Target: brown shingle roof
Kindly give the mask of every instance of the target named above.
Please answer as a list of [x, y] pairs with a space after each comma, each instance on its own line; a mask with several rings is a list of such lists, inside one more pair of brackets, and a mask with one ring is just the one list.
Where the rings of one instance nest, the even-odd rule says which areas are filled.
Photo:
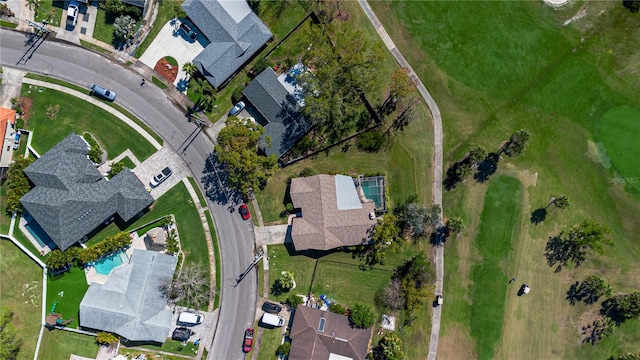
[[[296, 310], [290, 334], [292, 339], [289, 360], [306, 360], [310, 359], [319, 360], [329, 359], [330, 353], [341, 355], [356, 360], [365, 359], [368, 352], [368, 345], [371, 334], [371, 329], [359, 329], [351, 326], [347, 317], [330, 312], [299, 305]], [[325, 318], [324, 332], [319, 332], [320, 318]]]
[[295, 178], [291, 180], [290, 195], [295, 208], [300, 208], [303, 216], [292, 219], [292, 229], [291, 234], [294, 246], [297, 251], [312, 249], [319, 250], [328, 250], [338, 247], [360, 245], [369, 241], [369, 232], [376, 223], [375, 219], [370, 219], [369, 214], [374, 211], [375, 206], [373, 202], [362, 203], [362, 209], [339, 210], [337, 203], [335, 176], [327, 175], [317, 175], [306, 178]]

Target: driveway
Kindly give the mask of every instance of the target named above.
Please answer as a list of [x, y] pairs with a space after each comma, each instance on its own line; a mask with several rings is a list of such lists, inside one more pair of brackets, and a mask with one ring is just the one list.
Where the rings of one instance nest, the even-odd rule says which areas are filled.
[[178, 183], [185, 177], [191, 174], [183, 159], [171, 148], [166, 145], [163, 148], [136, 167], [133, 171], [135, 174], [145, 186], [149, 186], [149, 183], [154, 176], [167, 166], [172, 170], [172, 175], [158, 186], [152, 189], [150, 193], [156, 200]]
[[[157, 62], [164, 57], [170, 56], [176, 59], [178, 63], [178, 73], [174, 84], [181, 90], [186, 89], [186, 79], [187, 75], [182, 69], [183, 64], [190, 62], [200, 53], [209, 42], [200, 34], [198, 34], [198, 39], [192, 43], [180, 29], [179, 30], [181, 21], [177, 19], [172, 19], [164, 25], [151, 44], [139, 59], [143, 63], [153, 69]], [[187, 22], [191, 28], [196, 29], [190, 22]]]
[[202, 323], [194, 326], [186, 326], [194, 332], [188, 341], [193, 342], [198, 339], [200, 339], [200, 343], [205, 344], [211, 343], [214, 335], [212, 330], [215, 329], [215, 325], [217, 321], [218, 311], [210, 312], [204, 312], [176, 306], [172, 318], [172, 325], [169, 336], [172, 334], [175, 329], [182, 326], [177, 324], [177, 320], [180, 312], [185, 311], [196, 312], [205, 316]]

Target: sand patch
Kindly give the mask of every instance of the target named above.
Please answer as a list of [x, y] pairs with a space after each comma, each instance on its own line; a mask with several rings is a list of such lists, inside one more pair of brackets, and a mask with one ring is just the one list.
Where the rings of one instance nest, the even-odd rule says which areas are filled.
[[600, 142], [596, 143], [588, 139], [588, 150], [587, 155], [591, 160], [595, 162], [599, 162], [605, 169], [611, 168], [611, 159], [607, 156], [606, 151], [604, 144]]

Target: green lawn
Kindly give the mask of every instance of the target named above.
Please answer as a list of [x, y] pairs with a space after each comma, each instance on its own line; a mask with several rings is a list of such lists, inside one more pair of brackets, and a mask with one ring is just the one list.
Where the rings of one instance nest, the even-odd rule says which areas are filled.
[[601, 123], [600, 132], [607, 154], [610, 158], [616, 170], [619, 172], [618, 177], [612, 179], [612, 181], [630, 185], [640, 190], [640, 165], [637, 157], [639, 149], [636, 135], [640, 132], [640, 111], [626, 106], [609, 110], [603, 117]]
[[[72, 132], [80, 134], [86, 131], [94, 135], [108, 154], [110, 159], [129, 149], [142, 161], [147, 158], [155, 152], [155, 148], [136, 132], [123, 122], [107, 112], [73, 96], [50, 89], [42, 88], [41, 93], [39, 88], [24, 84], [21, 95], [33, 99], [30, 116], [26, 123], [26, 128], [35, 132], [32, 145], [40, 154], [44, 153]], [[47, 114], [47, 110], [56, 106], [60, 109], [52, 120]]]
[[[618, 2], [577, 2], [556, 11], [539, 2], [369, 2], [399, 48], [435, 98], [442, 114], [445, 133], [445, 168], [462, 157], [473, 143], [494, 151], [515, 131], [524, 127], [532, 133], [529, 147], [521, 157], [500, 160], [498, 173], [516, 176], [525, 187], [520, 236], [512, 241], [510, 255], [498, 267], [513, 271], [534, 286], [535, 296], [522, 298], [508, 296], [504, 305], [502, 326], [480, 333], [470, 319], [493, 313], [496, 303], [478, 306], [474, 296], [487, 261], [475, 246], [484, 220], [479, 217], [485, 202], [486, 184], [476, 184], [471, 177], [454, 191], [444, 194], [445, 216], [462, 216], [468, 228], [445, 246], [445, 299], [439, 356], [444, 358], [487, 357], [491, 347], [495, 358], [603, 358], [620, 353], [620, 349], [639, 351], [637, 338], [629, 335], [634, 327], [624, 324], [612, 338], [594, 346], [578, 344], [578, 329], [598, 307], [571, 307], [565, 299], [568, 284], [594, 273], [601, 274], [614, 285], [614, 291], [632, 291], [640, 286], [639, 277], [630, 275], [640, 258], [640, 250], [634, 238], [640, 227], [640, 206], [635, 195], [612, 180], [615, 170], [634, 181], [635, 173], [627, 174], [614, 161], [637, 168], [637, 161], [627, 155], [635, 144], [621, 134], [630, 114], [618, 109], [640, 109], [640, 99], [636, 95], [637, 84], [640, 80], [638, 50], [631, 40], [640, 36], [640, 18], [629, 12]], [[547, 237], [586, 218], [605, 223], [613, 228], [616, 245], [580, 268], [564, 270], [556, 275], [544, 262], [544, 245]], [[529, 223], [530, 212], [547, 204], [550, 197], [565, 193], [571, 198], [571, 206], [566, 210], [550, 210], [545, 222], [535, 226]], [[604, 143], [615, 168], [608, 168], [599, 143]], [[612, 155], [607, 141], [623, 151]], [[581, 10], [584, 17], [564, 25]]]
[[16, 359], [20, 360], [33, 359], [41, 323], [42, 285], [42, 269], [37, 265], [10, 241], [2, 239], [0, 243], [0, 252], [2, 261], [0, 261], [0, 304], [14, 312], [12, 323], [15, 327], [19, 338], [22, 342], [22, 347]]
[[60, 330], [51, 330], [53, 331], [44, 330], [42, 341], [39, 351], [39, 359], [56, 360], [68, 360], [71, 354], [92, 358], [96, 357], [99, 347], [96, 343], [94, 337]]
[[0, 20], [0, 26], [14, 29], [17, 28], [18, 24], [16, 23], [3, 20]]
[[[10, 225], [11, 217], [7, 212], [5, 206], [1, 206], [0, 207], [0, 233], [4, 234], [8, 234], [9, 229]], [[7, 186], [7, 182], [3, 181], [0, 185], [0, 198], [5, 199], [6, 195]], [[4, 201], [3, 204], [4, 205]]]
[[[257, 360], [272, 360], [276, 358], [276, 352], [282, 340], [281, 328], [267, 329], [265, 328], [261, 339], [260, 346], [258, 353]], [[257, 323], [254, 327], [257, 332]]]
[[125, 157], [120, 160], [120, 161], [124, 163], [125, 167], [129, 168], [130, 169], [134, 169], [136, 166], [133, 162], [129, 157], [125, 156]]
[[163, 82], [159, 79], [155, 77], [152, 77], [152, 82], [161, 89], [165, 90], [168, 86]]
[[206, 209], [205, 213], [211, 234], [213, 244], [216, 276], [215, 280], [216, 288], [214, 302], [214, 309], [218, 309], [220, 299], [221, 277], [221, 262], [220, 255], [219, 246], [215, 229], [214, 224], [210, 212]]
[[106, 11], [102, 9], [98, 9], [96, 17], [95, 26], [93, 34], [93, 37], [98, 40], [102, 41], [108, 44], [113, 45], [114, 37], [113, 39], [114, 28], [113, 24], [114, 18], [108, 18]]
[[38, 1], [38, 6], [34, 8], [35, 12], [34, 19], [35, 22], [41, 22], [44, 20], [50, 21], [48, 23], [54, 26], [61, 26], [62, 13], [64, 9], [65, 1], [50, 0]]
[[182, 342], [168, 339], [161, 346], [151, 345], [144, 345], [140, 347], [158, 351], [164, 351], [177, 354], [189, 356], [194, 356], [197, 352], [198, 347], [193, 344], [195, 343], [189, 342], [185, 345], [187, 346], [182, 345]]
[[511, 248], [511, 240], [519, 238], [519, 225], [522, 202], [522, 188], [520, 183], [516, 178], [503, 176], [491, 181], [485, 197], [483, 209], [480, 218], [479, 230], [474, 240], [474, 245], [481, 260], [471, 266], [471, 278], [473, 285], [471, 292], [471, 313], [470, 324], [471, 336], [476, 340], [478, 359], [493, 359], [495, 345], [500, 340], [503, 323], [506, 293], [509, 279], [508, 268], [505, 268]]
[[54, 312], [62, 315], [64, 319], [74, 318], [73, 322], [66, 326], [74, 329], [78, 327], [79, 311], [79, 306], [89, 286], [87, 282], [84, 270], [74, 265], [71, 270], [55, 277], [49, 276], [47, 283], [47, 296], [46, 309], [49, 313], [55, 301], [57, 304]]
[[151, 30], [143, 42], [137, 48], [135, 56], [138, 58], [143, 54], [165, 24], [170, 20], [176, 17], [177, 14], [176, 9], [182, 4], [183, 0], [175, 0], [173, 1], [162, 1], [158, 3], [158, 11], [155, 22], [152, 25]]

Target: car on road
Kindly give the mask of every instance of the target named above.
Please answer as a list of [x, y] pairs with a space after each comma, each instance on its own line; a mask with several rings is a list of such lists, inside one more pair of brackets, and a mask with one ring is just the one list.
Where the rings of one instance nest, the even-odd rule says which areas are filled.
[[179, 316], [177, 322], [178, 325], [187, 326], [194, 326], [202, 323], [204, 319], [204, 315], [193, 312], [188, 311], [184, 311], [179, 314]]
[[252, 328], [247, 328], [244, 335], [243, 350], [246, 354], [247, 353], [251, 352], [254, 336], [254, 329]]
[[71, 1], [68, 6], [67, 11], [66, 24], [70, 26], [75, 27], [77, 23], [77, 20], [79, 12], [79, 5], [76, 1]]
[[235, 116], [239, 114], [245, 107], [245, 103], [242, 101], [237, 102], [234, 107], [229, 111], [229, 115], [231, 116]]
[[197, 40], [198, 34], [186, 23], [181, 21], [180, 28], [187, 36], [192, 42], [196, 40]]
[[282, 310], [282, 306], [280, 305], [269, 302], [265, 302], [262, 307], [262, 310], [269, 313], [277, 314]]
[[154, 176], [150, 182], [151, 187], [156, 187], [166, 180], [168, 177], [172, 175], [172, 171], [169, 167], [165, 167], [161, 172]]
[[116, 93], [115, 92], [97, 84], [91, 84], [89, 88], [91, 89], [91, 94], [95, 95], [98, 97], [105, 99], [105, 100], [114, 101], [116, 97]]
[[248, 208], [246, 204], [242, 204], [239, 208], [239, 212], [243, 220], [248, 220], [250, 217], [250, 213]]
[[178, 327], [173, 331], [172, 336], [172, 340], [182, 341], [186, 341], [193, 335], [193, 331], [192, 330], [185, 327]]

